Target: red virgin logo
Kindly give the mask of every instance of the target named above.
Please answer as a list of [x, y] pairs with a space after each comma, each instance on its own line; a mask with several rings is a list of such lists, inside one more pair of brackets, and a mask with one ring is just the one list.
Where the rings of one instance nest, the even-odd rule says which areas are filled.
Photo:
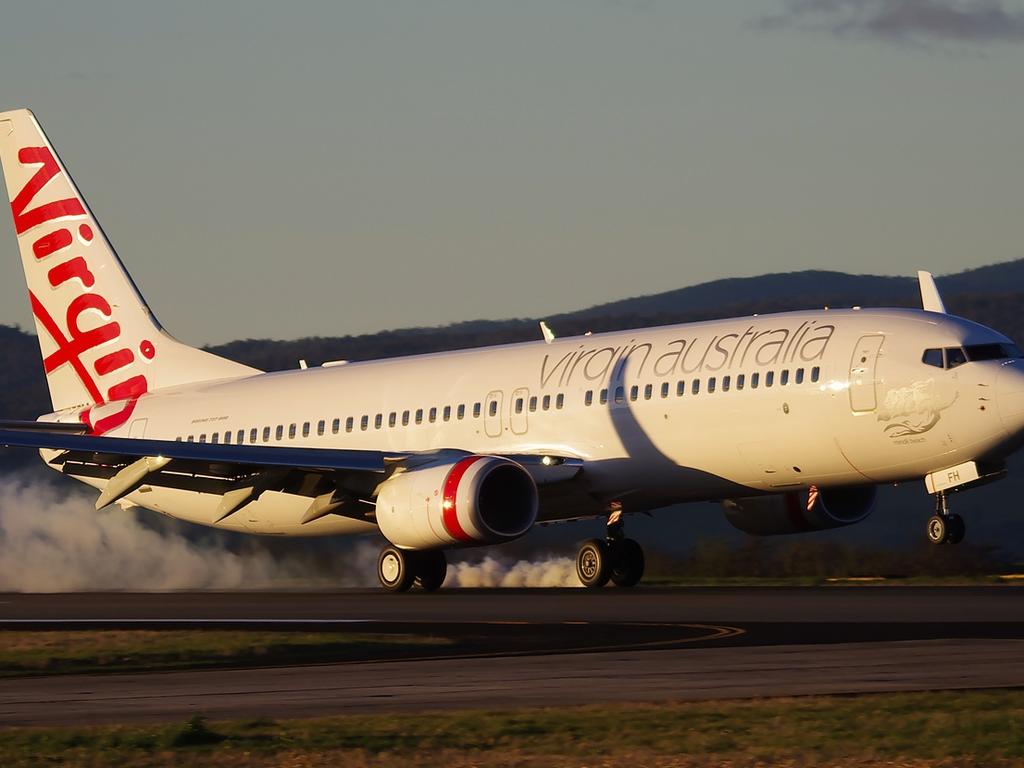
[[[79, 199], [73, 197], [29, 207], [39, 192], [62, 172], [49, 147], [25, 147], [18, 151], [19, 162], [25, 166], [39, 165], [38, 169], [11, 203], [15, 229], [19, 236], [43, 225], [49, 225], [31, 242], [35, 262], [45, 268], [48, 284], [55, 289], [77, 279], [82, 289], [63, 308], [63, 329], [40, 298], [29, 289], [32, 313], [56, 345], [56, 350], [44, 358], [44, 369], [47, 375], [66, 365], [71, 367], [93, 403], [80, 415], [93, 434], [103, 434], [125, 424], [134, 412], [138, 398], [148, 391], [148, 381], [143, 374], [129, 375], [136, 360], [132, 347], [116, 344], [122, 337], [121, 325], [114, 319], [111, 304], [96, 287], [97, 281], [87, 259], [88, 246], [96, 236], [88, 223], [82, 222], [75, 226], [66, 219], [88, 216]], [[111, 402], [125, 401], [123, 407], [92, 422], [93, 409]], [[155, 348], [149, 340], [139, 342], [139, 353], [149, 360], [155, 356]], [[83, 315], [90, 310], [102, 318], [101, 324], [87, 327]], [[98, 355], [91, 354], [101, 347], [115, 349]], [[60, 294], [54, 292], [46, 301], [53, 302]], [[114, 380], [108, 387], [106, 379]]]

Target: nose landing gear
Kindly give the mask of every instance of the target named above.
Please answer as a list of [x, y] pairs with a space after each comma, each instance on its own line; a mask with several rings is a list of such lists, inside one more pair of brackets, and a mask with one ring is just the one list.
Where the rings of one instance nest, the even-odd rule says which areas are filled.
[[632, 587], [640, 581], [643, 575], [645, 563], [643, 551], [637, 541], [625, 537], [623, 524], [620, 518], [620, 513], [616, 512], [609, 519], [605, 539], [592, 539], [583, 543], [577, 553], [576, 562], [577, 575], [584, 586], [590, 588], [599, 588], [605, 586], [610, 579], [618, 587]]
[[956, 544], [962, 541], [965, 535], [966, 527], [961, 515], [949, 512], [947, 496], [943, 490], [935, 494], [936, 502], [936, 511], [927, 521], [926, 531], [929, 542], [936, 545], [947, 544]]

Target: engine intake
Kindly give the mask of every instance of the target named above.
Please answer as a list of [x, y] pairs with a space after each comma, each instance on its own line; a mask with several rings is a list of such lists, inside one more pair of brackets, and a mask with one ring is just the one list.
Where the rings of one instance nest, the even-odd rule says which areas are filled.
[[872, 511], [876, 494], [875, 486], [852, 486], [793, 492], [776, 495], [724, 500], [723, 505], [727, 520], [736, 528], [750, 534], [764, 536], [816, 531], [848, 526], [863, 521]]
[[427, 549], [474, 546], [504, 542], [523, 536], [533, 525], [538, 515], [538, 493], [533, 479], [523, 467], [513, 461], [499, 457], [473, 455], [456, 461], [430, 464], [397, 473], [379, 486], [376, 506], [377, 523], [383, 535], [393, 544], [404, 549]]

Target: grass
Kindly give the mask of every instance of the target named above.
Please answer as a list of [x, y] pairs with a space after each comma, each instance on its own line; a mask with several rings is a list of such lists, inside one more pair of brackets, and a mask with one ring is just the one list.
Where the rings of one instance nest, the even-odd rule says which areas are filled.
[[232, 666], [259, 666], [359, 659], [413, 651], [428, 653], [451, 643], [443, 637], [363, 633], [187, 630], [16, 631], [0, 630], [0, 676], [64, 673], [145, 671]]
[[434, 766], [640, 766], [843, 766], [1020, 766], [1024, 760], [1024, 690], [994, 690], [652, 705], [619, 705], [484, 712], [441, 712], [338, 717], [306, 720], [260, 720], [211, 723], [198, 716], [179, 725], [81, 728], [14, 728], [0, 732], [0, 756], [5, 766], [32, 766], [47, 763], [75, 766], [182, 766], [191, 765], [246, 766]]

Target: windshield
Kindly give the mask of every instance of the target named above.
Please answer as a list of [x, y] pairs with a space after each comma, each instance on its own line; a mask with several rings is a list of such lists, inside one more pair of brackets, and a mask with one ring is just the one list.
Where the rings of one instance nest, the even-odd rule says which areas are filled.
[[947, 369], [951, 369], [968, 362], [991, 360], [1015, 359], [1024, 357], [1021, 351], [1016, 345], [1009, 343], [988, 343], [962, 347], [934, 348], [925, 350], [922, 356], [922, 362], [927, 365]]

